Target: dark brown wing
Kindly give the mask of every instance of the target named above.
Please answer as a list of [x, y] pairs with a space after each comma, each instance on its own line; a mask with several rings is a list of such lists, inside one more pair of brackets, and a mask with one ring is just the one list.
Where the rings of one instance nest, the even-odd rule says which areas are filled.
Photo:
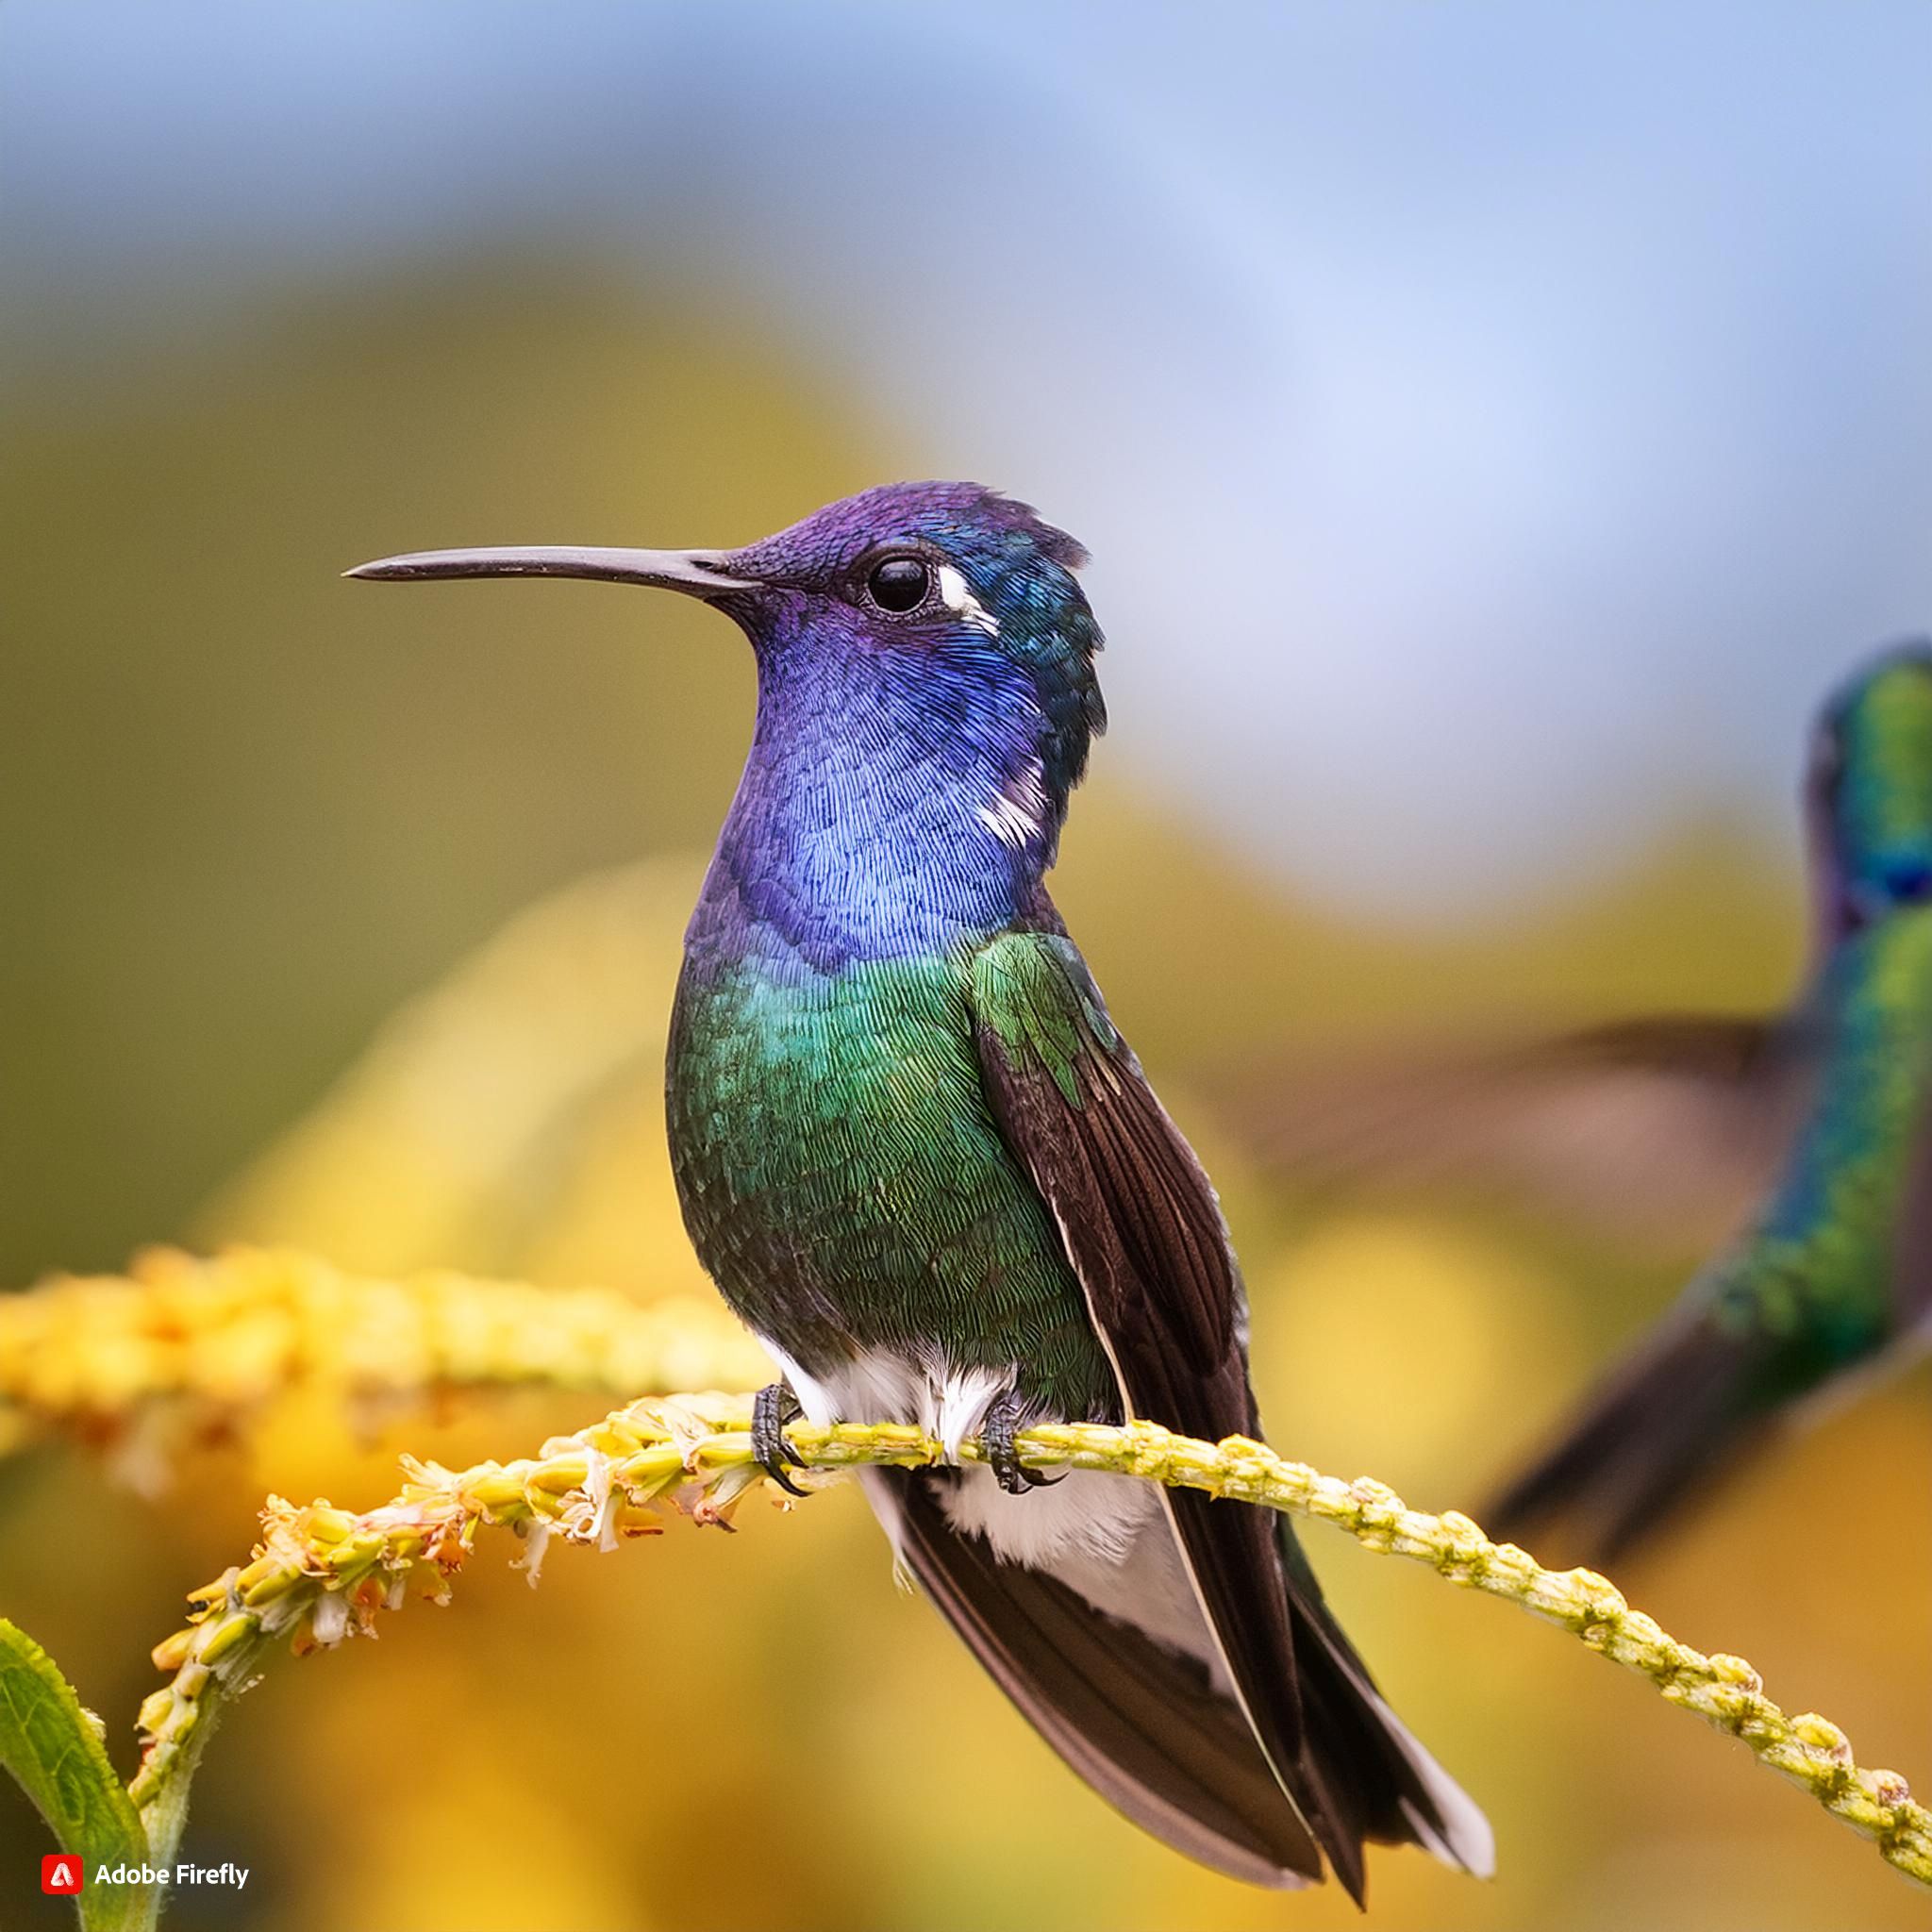
[[[1074, 947], [1059, 937], [1024, 933], [994, 941], [974, 961], [973, 997], [985, 1087], [1006, 1139], [1053, 1210], [1129, 1414], [1209, 1441], [1258, 1429], [1247, 1375], [1244, 1297], [1218, 1203], [1208, 1181], [1112, 1026]], [[1429, 1780], [1401, 1774], [1408, 1745], [1323, 1607], [1312, 1576], [1269, 1512], [1181, 1489], [1162, 1491], [1202, 1608], [1249, 1724], [1278, 1782], [1352, 1893], [1360, 1894], [1365, 1837], [1410, 1838], [1441, 1849], [1457, 1835], [1439, 1814]], [[1313, 1744], [1304, 1675], [1317, 1662], [1325, 1696], [1322, 1740]], [[1360, 1675], [1337, 1710], [1331, 1648]], [[1330, 1747], [1338, 1728], [1362, 1740], [1363, 1751], [1339, 1754]]]
[[1634, 1348], [1562, 1425], [1560, 1436], [1487, 1504], [1481, 1519], [1496, 1539], [1518, 1539], [1560, 1519], [1584, 1540], [1577, 1553], [1590, 1561], [1611, 1561], [1655, 1532], [1743, 1450], [1764, 1423], [1762, 1407], [1751, 1400], [1752, 1383], [1763, 1374], [1777, 1343], [1764, 1333], [1727, 1329], [1693, 1300], [1686, 1300]]
[[1619, 1022], [1542, 1040], [1283, 1056], [1209, 1082], [1224, 1108], [1271, 1168], [1304, 1187], [1501, 1183], [1537, 1194], [1563, 1212], [1702, 1251], [1731, 1232], [1770, 1187], [1810, 1101], [1825, 1029], [1809, 1013], [1776, 1019], [1683, 1015]]

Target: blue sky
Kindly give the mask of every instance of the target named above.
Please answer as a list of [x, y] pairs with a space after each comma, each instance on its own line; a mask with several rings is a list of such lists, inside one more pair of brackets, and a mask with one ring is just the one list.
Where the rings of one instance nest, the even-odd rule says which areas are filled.
[[1405, 4], [1197, 8], [1065, 5], [78, 7], [12, 0], [0, 19], [0, 303], [20, 314], [84, 305], [134, 331], [265, 278], [412, 261], [497, 238], [587, 243], [791, 337], [926, 473], [981, 475], [1034, 499], [1091, 545], [1116, 727], [1108, 762], [1143, 772], [1296, 880], [1379, 914], [1428, 913], [1530, 891], [1627, 856], [1686, 805], [1727, 804], [1786, 833], [1805, 719], [1822, 691], [1871, 645], [1932, 623], [1932, 10], [1916, 4], [1664, 6]]

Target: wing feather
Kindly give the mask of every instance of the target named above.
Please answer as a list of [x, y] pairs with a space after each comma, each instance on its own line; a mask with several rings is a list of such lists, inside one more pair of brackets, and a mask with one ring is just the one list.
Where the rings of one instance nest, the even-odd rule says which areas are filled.
[[[1259, 1430], [1246, 1367], [1244, 1293], [1217, 1199], [1208, 1180], [1113, 1026], [1076, 951], [1063, 937], [1029, 932], [995, 941], [975, 958], [972, 999], [988, 1100], [1007, 1140], [1054, 1212], [1128, 1413], [1208, 1441]], [[1178, 1489], [1161, 1491], [1199, 1602], [1253, 1737], [1282, 1791], [1354, 1896], [1361, 1897], [1364, 1839], [1415, 1840], [1475, 1868], [1490, 1855], [1480, 1817], [1397, 1724], [1323, 1604], [1311, 1572], [1270, 1511]]]
[[1419, 1041], [1352, 1051], [1303, 1052], [1232, 1070], [1212, 1083], [1232, 1122], [1246, 1134], [1259, 1158], [1302, 1189], [1474, 1187], [1522, 1191], [1558, 1211], [1674, 1248], [1705, 1249], [1733, 1231], [1772, 1185], [1812, 1098], [1830, 1030], [1819, 1011], [1803, 1008], [1776, 1019], [1688, 1015], [1621, 1021], [1543, 1040], [1498, 1039], [1457, 1046]]

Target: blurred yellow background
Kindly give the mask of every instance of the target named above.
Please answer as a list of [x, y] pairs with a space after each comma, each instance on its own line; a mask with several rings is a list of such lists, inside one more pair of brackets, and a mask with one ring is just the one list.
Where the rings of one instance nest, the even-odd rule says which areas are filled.
[[[751, 667], [727, 627], [694, 607], [554, 585], [376, 594], [336, 575], [362, 558], [441, 541], [741, 542], [865, 483], [971, 460], [766, 308], [741, 299], [730, 273], [657, 280], [557, 225], [541, 247], [486, 240], [377, 264], [329, 259], [100, 348], [42, 336], [0, 384], [8, 703], [0, 723], [0, 1272], [14, 1285], [54, 1267], [110, 1268], [143, 1241], [289, 1240], [371, 1270], [438, 1264], [655, 1295], [704, 1286], [676, 1221], [659, 1119], [663, 1020], [685, 912], [750, 728]], [[635, 1932], [693, 1925], [1142, 1932], [1356, 1923], [1345, 1897], [1255, 1893], [1193, 1869], [1115, 1818], [1033, 1737], [928, 1610], [893, 1590], [886, 1550], [857, 1493], [837, 1491], [786, 1519], [753, 1503], [735, 1540], [683, 1528], [605, 1558], [558, 1548], [535, 1591], [487, 1544], [445, 1611], [413, 1606], [371, 1642], [277, 1668], [227, 1722], [201, 1771], [188, 1852], [253, 1868], [247, 1892], [185, 1894], [170, 1924], [301, 1932]], [[1501, 1197], [1301, 1196], [1257, 1174], [1208, 1098], [1251, 1047], [1780, 1001], [1800, 969], [1805, 897], [1789, 827], [1687, 787], [1638, 845], [1427, 927], [1291, 885], [1160, 765], [1102, 747], [1073, 819], [1056, 891], [1124, 1028], [1221, 1185], [1256, 1302], [1256, 1372], [1274, 1446], [1341, 1474], [1374, 1474], [1424, 1507], [1471, 1507], [1695, 1266], [1695, 1249], [1574, 1226]], [[1309, 1529], [1311, 1556], [1391, 1700], [1491, 1814], [1500, 1876], [1480, 1886], [1408, 1853], [1372, 1860], [1371, 1922], [1405, 1932], [1924, 1926], [1924, 1898], [1747, 1757], [1555, 1633]], [[1872, 1763], [1932, 1783], [1932, 1374], [1924, 1364], [1755, 1460], [1616, 1581], [1687, 1641], [1748, 1656], [1787, 1707], [1826, 1711]], [[524, 1392], [396, 1420], [359, 1441], [327, 1402], [291, 1398], [246, 1443], [185, 1455], [158, 1501], [137, 1499], [79, 1450], [51, 1445], [0, 1466], [0, 1607], [49, 1646], [129, 1765], [132, 1716], [185, 1591], [245, 1556], [264, 1491], [365, 1506], [390, 1494], [401, 1449], [450, 1462], [522, 1453], [598, 1405]], [[60, 1924], [25, 1883], [42, 1839], [25, 1804], [0, 1800], [0, 1923]], [[1127, 691], [1135, 658], [1200, 646], [1102, 603]], [[1780, 727], [1795, 777], [1802, 707]]]

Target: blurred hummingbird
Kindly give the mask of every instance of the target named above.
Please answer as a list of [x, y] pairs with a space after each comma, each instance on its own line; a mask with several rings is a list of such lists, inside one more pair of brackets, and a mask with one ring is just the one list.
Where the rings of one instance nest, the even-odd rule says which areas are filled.
[[[1015, 1433], [1041, 1420], [1147, 1418], [1200, 1438], [1257, 1433], [1242, 1286], [1214, 1191], [1116, 1028], [1042, 882], [1104, 711], [1093, 663], [1102, 637], [1075, 575], [1085, 552], [1025, 506], [972, 484], [924, 483], [875, 488], [737, 551], [470, 550], [396, 557], [349, 575], [400, 580], [534, 575], [656, 585], [712, 603], [749, 637], [759, 680], [753, 744], [687, 938], [666, 1068], [671, 1146], [687, 1228], [724, 1295], [785, 1371], [756, 1405], [754, 1444], [770, 1475], [791, 1488], [785, 1422], [915, 1421], [945, 1445], [948, 1468], [862, 1472], [897, 1557], [1009, 1697], [1076, 1773], [1142, 1827], [1208, 1866], [1265, 1887], [1319, 1881], [1325, 1861], [1359, 1901], [1366, 1840], [1417, 1842], [1449, 1863], [1487, 1874], [1493, 1844], [1484, 1817], [1393, 1716], [1334, 1619], [1285, 1521], [1251, 1505], [1081, 1472], [1050, 1483], [1015, 1454]], [[990, 1464], [958, 1465], [960, 1443], [976, 1434]]]
[[1738, 1232], [1484, 1514], [1491, 1530], [1507, 1535], [1559, 1516], [1610, 1555], [1646, 1534], [1781, 1414], [1932, 1337], [1932, 647], [1913, 642], [1883, 654], [1828, 700], [1816, 725], [1804, 793], [1814, 905], [1811, 966], [1792, 1006], [1773, 1017], [1674, 1016], [1616, 1023], [1524, 1048], [1359, 1080], [1348, 1129], [1302, 1118], [1284, 1091], [1252, 1104], [1277, 1161], [1291, 1171], [1515, 1164], [1580, 1201], [1591, 1185], [1618, 1210], [1641, 1211], [1643, 1195], [1680, 1203], [1708, 1184], [1726, 1196], [1756, 1189]]

